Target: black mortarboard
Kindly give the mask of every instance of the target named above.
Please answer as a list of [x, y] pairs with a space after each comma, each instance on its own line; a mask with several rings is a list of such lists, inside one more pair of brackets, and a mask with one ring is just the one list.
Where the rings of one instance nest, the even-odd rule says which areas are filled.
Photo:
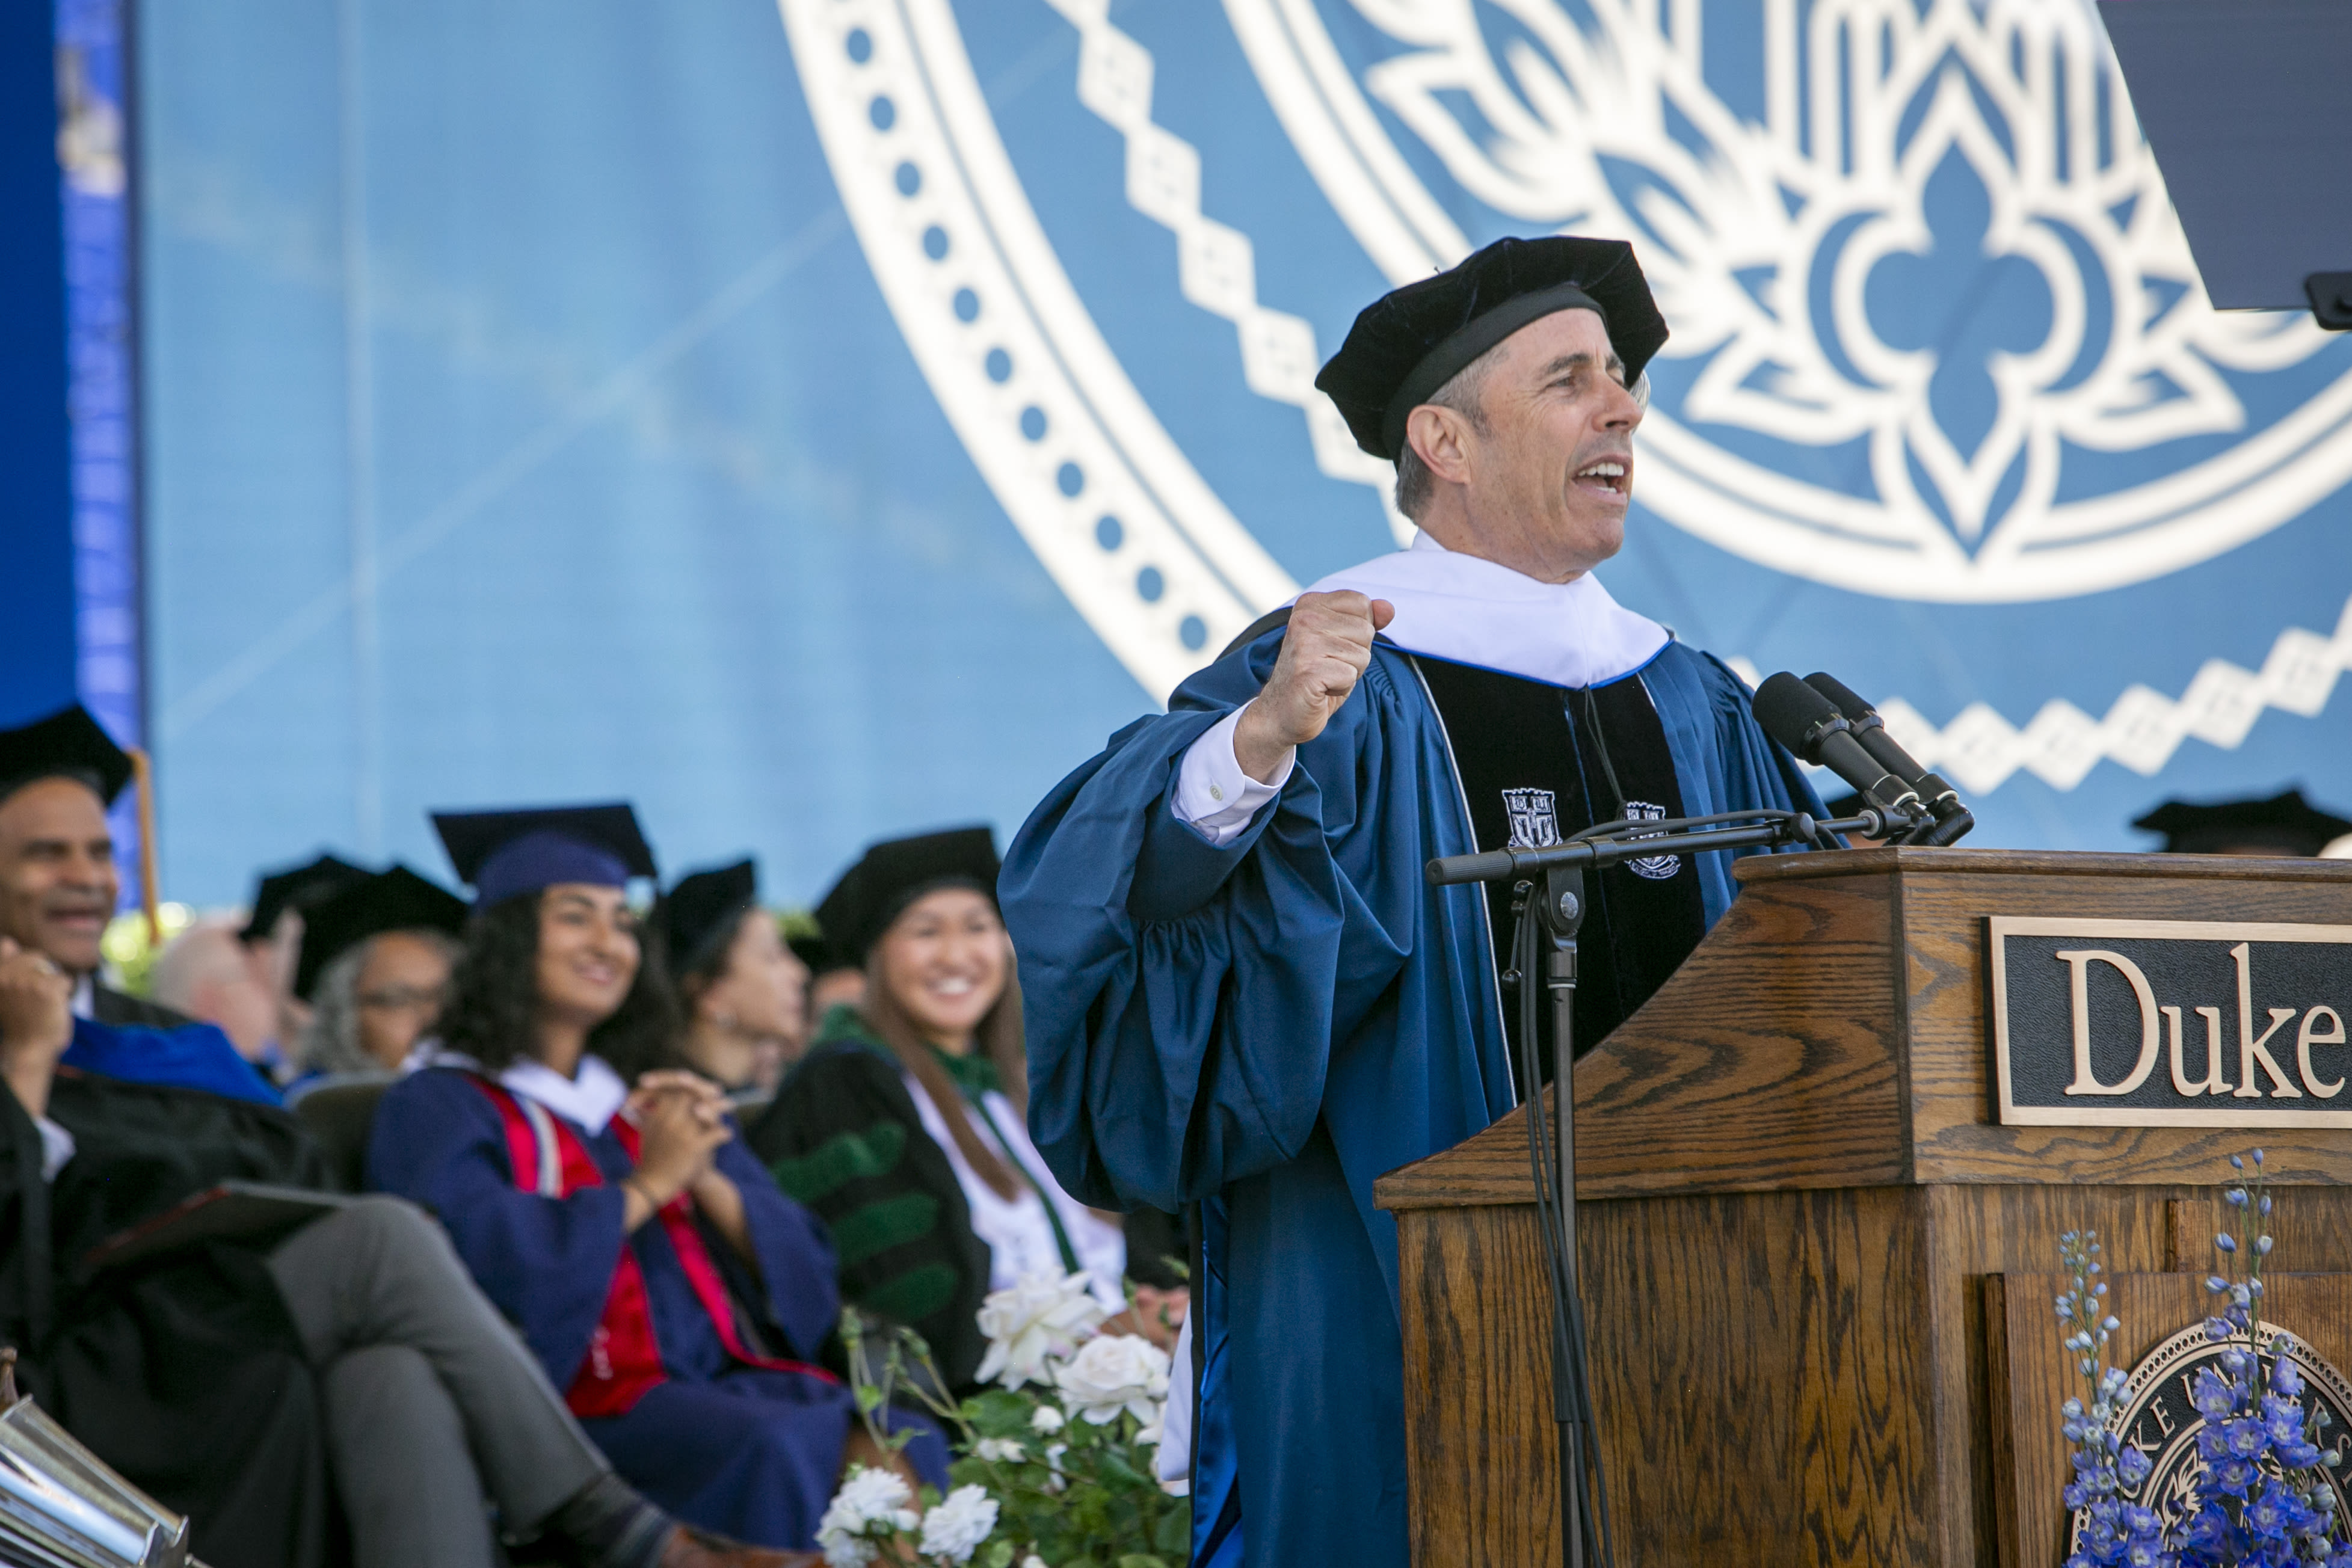
[[268, 939], [273, 933], [281, 916], [290, 909], [306, 913], [315, 904], [373, 874], [364, 868], [324, 852], [309, 862], [263, 873], [258, 880], [248, 919], [238, 936], [247, 943]]
[[323, 971], [335, 958], [373, 936], [392, 931], [435, 930], [453, 936], [461, 935], [469, 911], [464, 900], [397, 863], [390, 869], [348, 885], [307, 908], [294, 983], [295, 995], [310, 999]]
[[2299, 789], [2290, 789], [2271, 798], [2201, 803], [2167, 801], [2133, 822], [2135, 828], [2166, 835], [2165, 852], [2210, 853], [2230, 849], [2267, 848], [2284, 857], [2315, 857], [2331, 841], [2352, 833], [2352, 821], [2310, 807]]
[[749, 858], [732, 865], [697, 872], [681, 878], [656, 904], [653, 918], [663, 937], [672, 980], [704, 968], [732, 940], [744, 914], [755, 906], [758, 895], [756, 863]]
[[477, 908], [488, 908], [508, 899], [562, 883], [623, 887], [632, 876], [656, 877], [656, 862], [629, 803], [618, 802], [592, 805], [432, 814], [431, 819], [460, 881], [475, 888]]
[[827, 894], [815, 913], [835, 967], [860, 967], [888, 926], [917, 897], [943, 885], [971, 885], [994, 901], [1000, 864], [992, 828], [975, 826], [883, 841], [871, 845]]
[[830, 945], [821, 935], [793, 935], [786, 938], [786, 946], [809, 970], [812, 976], [820, 976], [849, 966], [835, 954]]
[[67, 777], [88, 785], [110, 806], [133, 774], [132, 760], [79, 703], [22, 727], [0, 731], [0, 800], [27, 784], [50, 777]]
[[1554, 236], [1497, 240], [1444, 273], [1397, 288], [1360, 312], [1338, 352], [1322, 368], [1314, 383], [1337, 404], [1362, 450], [1392, 462], [1403, 449], [1406, 416], [1469, 364], [1518, 329], [1559, 309], [1590, 308], [1601, 315], [1631, 386], [1669, 335], [1630, 245], [1622, 241]]

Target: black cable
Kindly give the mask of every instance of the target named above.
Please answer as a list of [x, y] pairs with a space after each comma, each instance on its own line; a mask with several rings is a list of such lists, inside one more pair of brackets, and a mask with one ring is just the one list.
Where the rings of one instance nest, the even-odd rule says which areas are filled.
[[[1588, 1343], [1580, 1302], [1565, 1251], [1564, 1228], [1548, 1116], [1544, 1114], [1536, 1039], [1539, 1020], [1537, 972], [1544, 922], [1531, 909], [1535, 884], [1524, 882], [1516, 889], [1513, 946], [1520, 1013], [1519, 1051], [1531, 1173], [1555, 1312], [1553, 1315], [1555, 1421], [1561, 1428], [1563, 1556], [1567, 1552], [1566, 1525], [1571, 1498], [1591, 1563], [1597, 1568], [1608, 1568], [1613, 1560], [1613, 1542], [1591, 1390]], [[1554, 1084], [1565, 1114], [1572, 1114], [1572, 1043], [1564, 1057], [1556, 1040]], [[1586, 1437], [1573, 1463], [1566, 1437], [1570, 1425], [1580, 1426]]]
[[1619, 821], [1626, 818], [1626, 802], [1608, 750], [1593, 686], [1587, 685], [1581, 691], [1587, 723], [1591, 729], [1593, 741], [1603, 775], [1614, 801], [1613, 817]]

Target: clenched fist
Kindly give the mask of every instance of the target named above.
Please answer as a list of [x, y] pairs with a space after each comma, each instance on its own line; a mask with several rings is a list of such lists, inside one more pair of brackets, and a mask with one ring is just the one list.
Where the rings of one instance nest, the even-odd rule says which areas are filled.
[[1262, 783], [1273, 781], [1292, 749], [1317, 737], [1349, 695], [1370, 662], [1373, 636], [1394, 618], [1393, 605], [1352, 591], [1302, 594], [1296, 602], [1275, 669], [1256, 698], [1244, 710], [1234, 730], [1235, 757], [1245, 774]]

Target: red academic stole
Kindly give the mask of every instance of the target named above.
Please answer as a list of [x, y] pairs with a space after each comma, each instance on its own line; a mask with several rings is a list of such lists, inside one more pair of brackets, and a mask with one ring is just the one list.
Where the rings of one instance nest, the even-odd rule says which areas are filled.
[[[634, 1249], [625, 1239], [600, 1322], [593, 1332], [587, 1354], [565, 1396], [568, 1407], [582, 1419], [625, 1415], [653, 1387], [667, 1380], [642, 1269]], [[485, 1078], [472, 1078], [498, 1110], [506, 1132], [510, 1165], [519, 1189], [556, 1199], [604, 1184], [604, 1175], [580, 1136], [540, 1104]], [[839, 1381], [821, 1367], [755, 1354], [745, 1344], [722, 1277], [692, 1218], [692, 1197], [683, 1192], [662, 1208], [657, 1217], [692, 1290], [730, 1358], [750, 1366], [809, 1374], [830, 1382]], [[639, 1159], [640, 1134], [634, 1124], [616, 1117], [611, 1125], [633, 1165]]]

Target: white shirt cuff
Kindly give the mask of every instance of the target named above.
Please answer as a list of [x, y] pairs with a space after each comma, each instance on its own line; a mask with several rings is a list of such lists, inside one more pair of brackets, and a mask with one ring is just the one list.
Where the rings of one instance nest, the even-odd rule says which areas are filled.
[[1175, 816], [1202, 834], [1214, 847], [1223, 848], [1241, 836], [1259, 810], [1279, 793], [1296, 763], [1296, 748], [1287, 751], [1274, 780], [1262, 783], [1244, 773], [1234, 748], [1234, 732], [1246, 705], [1230, 714], [1191, 746], [1182, 758], [1172, 804]]
[[76, 1153], [76, 1142], [68, 1130], [45, 1116], [36, 1118], [36, 1124], [43, 1147], [43, 1181], [51, 1182]]

